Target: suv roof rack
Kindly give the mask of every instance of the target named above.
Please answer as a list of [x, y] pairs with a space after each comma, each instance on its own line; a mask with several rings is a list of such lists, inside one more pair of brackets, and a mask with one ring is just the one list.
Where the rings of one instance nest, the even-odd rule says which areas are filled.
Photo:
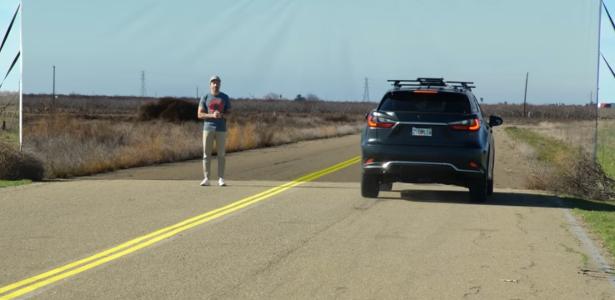
[[452, 85], [452, 86], [456, 88], [461, 87], [465, 89], [471, 90], [472, 88], [476, 88], [476, 85], [475, 87], [474, 82], [458, 81], [446, 81], [446, 83], [448, 83]]
[[393, 86], [395, 87], [408, 86], [442, 86], [442, 87], [446, 86], [446, 84], [443, 79], [444, 78], [418, 78], [415, 80], [398, 79], [392, 80], [386, 80], [389, 82], [393, 82]]
[[442, 78], [430, 78], [420, 77], [415, 80], [398, 79], [388, 80], [386, 82], [392, 82], [393, 87], [398, 89], [404, 86], [430, 87], [445, 87], [449, 86], [456, 89], [461, 89], [470, 90], [475, 87], [474, 82], [458, 81], [446, 81]]

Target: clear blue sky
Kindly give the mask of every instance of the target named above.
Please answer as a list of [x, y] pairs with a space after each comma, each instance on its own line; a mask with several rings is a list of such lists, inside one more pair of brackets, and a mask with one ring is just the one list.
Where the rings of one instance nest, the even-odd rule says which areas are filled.
[[[489, 102], [522, 102], [525, 73], [530, 72], [528, 100], [535, 103], [561, 102], [568, 103], [586, 103], [595, 87], [597, 54], [598, 0], [529, 0], [507, 1], [472, 0], [300, 1], [287, 0], [231, 1], [192, 0], [170, 1], [137, 0], [56, 0], [52, 1], [26, 1], [24, 9], [24, 91], [34, 93], [51, 92], [51, 65], [57, 65], [57, 91], [63, 93], [137, 95], [141, 92], [140, 71], [145, 69], [147, 95], [193, 96], [197, 85], [204, 91], [210, 74], [219, 74], [223, 81], [223, 90], [235, 97], [259, 96], [272, 92], [291, 98], [298, 94], [313, 93], [324, 99], [361, 101], [365, 76], [369, 78], [370, 100], [378, 100], [388, 87], [386, 79], [425, 76], [442, 76], [450, 80], [472, 80], [478, 84], [477, 95]], [[615, 34], [603, 17], [602, 52], [615, 64]], [[602, 67], [601, 98], [615, 102], [615, 80]], [[9, 0], [2, 0], [2, 13], [14, 9]], [[607, 5], [615, 12], [615, 0], [606, 0]]]
[[[19, 50], [19, 34], [21, 29], [20, 20], [20, 16], [19, 13], [4, 47], [0, 53], [0, 82], [3, 79], [11, 64]], [[16, 0], [1, 0], [0, 7], [0, 43], [20, 2]], [[0, 90], [1, 91], [19, 91], [19, 81], [20, 73], [18, 61], [11, 73]]]

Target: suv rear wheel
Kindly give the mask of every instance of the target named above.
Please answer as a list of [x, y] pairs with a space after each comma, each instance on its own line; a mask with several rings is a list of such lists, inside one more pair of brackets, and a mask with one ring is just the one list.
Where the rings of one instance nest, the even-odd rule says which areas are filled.
[[[487, 188], [487, 195], [489, 196], [493, 195], [494, 191], [494, 175], [495, 177], [494, 168], [494, 161], [491, 161], [489, 170], [491, 171], [490, 173], [491, 175], [489, 179], [488, 177]], [[495, 149], [494, 149], [492, 154], [493, 156], [491, 157], [494, 157], [495, 153]]]
[[489, 178], [487, 185], [488, 183], [487, 190], [487, 195], [493, 195], [494, 191], [494, 181], [492, 177], [490, 180]]
[[361, 193], [363, 197], [370, 198], [375, 198], [378, 196], [379, 190], [379, 179], [377, 175], [367, 174], [363, 174], [362, 176], [361, 187]]
[[484, 177], [475, 182], [471, 184], [469, 188], [470, 192], [471, 201], [477, 203], [481, 203], [486, 201], [489, 189], [489, 184], [487, 178], [487, 176], [482, 176]]

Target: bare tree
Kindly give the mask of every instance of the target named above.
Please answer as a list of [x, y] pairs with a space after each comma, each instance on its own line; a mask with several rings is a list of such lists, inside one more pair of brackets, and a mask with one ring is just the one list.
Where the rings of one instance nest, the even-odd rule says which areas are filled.
[[263, 99], [268, 100], [285, 100], [281, 94], [273, 93], [275, 92], [271, 92], [264, 95]]
[[295, 98], [294, 100], [297, 101], [302, 101], [307, 100], [300, 94], [298, 94]]
[[320, 101], [321, 99], [316, 95], [312, 93], [308, 93], [310, 94], [307, 94], [306, 99], [308, 101]]
[[[9, 102], [5, 102], [7, 103], [1, 103], [0, 106], [0, 116], [4, 116], [4, 115], [6, 111], [10, 106], [12, 104]], [[6, 130], [6, 120], [3, 119], [2, 121], [1, 130]]]

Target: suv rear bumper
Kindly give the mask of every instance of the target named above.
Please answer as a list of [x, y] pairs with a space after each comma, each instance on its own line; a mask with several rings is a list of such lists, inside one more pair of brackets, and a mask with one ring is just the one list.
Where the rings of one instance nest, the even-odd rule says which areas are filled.
[[[435, 147], [409, 146], [370, 144], [363, 144], [362, 149], [362, 169], [364, 174], [378, 175], [382, 182], [436, 183], [466, 186], [485, 177], [488, 160], [488, 152], [479, 148]], [[478, 167], [473, 169], [468, 165], [473, 161]]]

